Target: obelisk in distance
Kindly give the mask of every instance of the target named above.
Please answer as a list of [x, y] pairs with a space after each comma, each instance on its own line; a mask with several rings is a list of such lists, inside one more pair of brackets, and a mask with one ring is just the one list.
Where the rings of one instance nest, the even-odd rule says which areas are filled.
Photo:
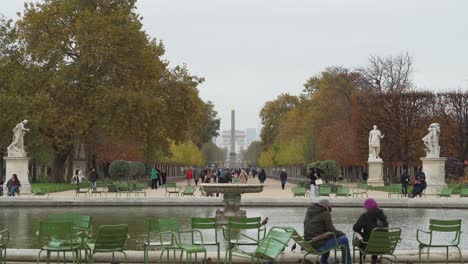
[[236, 144], [235, 137], [236, 133], [235, 126], [235, 111], [236, 110], [232, 109], [231, 114], [231, 136], [230, 141], [231, 139], [230, 160], [230, 168], [236, 168], [236, 151], [235, 142]]

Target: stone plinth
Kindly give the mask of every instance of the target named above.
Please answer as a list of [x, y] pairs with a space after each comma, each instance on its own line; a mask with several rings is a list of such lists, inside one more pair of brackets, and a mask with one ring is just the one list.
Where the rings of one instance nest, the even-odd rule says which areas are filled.
[[427, 187], [425, 191], [426, 194], [436, 194], [438, 190], [442, 188], [447, 186], [445, 179], [445, 163], [448, 158], [440, 157], [438, 158], [421, 158], [423, 171], [426, 175], [426, 179]]
[[384, 186], [383, 173], [383, 160], [381, 159], [369, 159], [368, 162], [368, 178], [367, 183], [368, 185], [377, 186]]
[[28, 172], [29, 158], [25, 157], [4, 157], [6, 169], [6, 181], [7, 181], [11, 178], [13, 174], [16, 174], [21, 184], [21, 190], [20, 194], [30, 194], [31, 192], [31, 186], [29, 182], [28, 176]]

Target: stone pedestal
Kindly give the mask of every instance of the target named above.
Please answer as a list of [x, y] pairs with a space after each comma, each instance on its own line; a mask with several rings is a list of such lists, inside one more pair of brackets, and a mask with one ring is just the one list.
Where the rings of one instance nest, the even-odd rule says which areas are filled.
[[425, 191], [426, 194], [436, 194], [438, 190], [442, 188], [447, 186], [445, 179], [445, 163], [448, 158], [440, 157], [438, 158], [419, 158], [422, 162], [422, 169], [426, 176], [427, 187]]
[[29, 158], [25, 157], [4, 157], [6, 169], [6, 181], [7, 181], [11, 178], [13, 174], [16, 174], [21, 184], [21, 190], [20, 195], [27, 194], [31, 194], [31, 186], [29, 182], [28, 176], [28, 172]]
[[383, 160], [381, 159], [369, 159], [368, 162], [368, 178], [367, 183], [368, 185], [377, 186], [384, 186], [383, 173]]

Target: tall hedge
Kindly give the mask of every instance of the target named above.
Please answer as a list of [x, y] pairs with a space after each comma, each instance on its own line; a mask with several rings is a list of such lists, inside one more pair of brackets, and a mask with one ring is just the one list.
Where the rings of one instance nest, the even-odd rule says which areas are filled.
[[122, 160], [115, 160], [110, 164], [109, 169], [109, 174], [112, 179], [121, 181], [125, 180], [129, 180], [130, 176], [130, 165], [128, 161]]
[[334, 177], [338, 177], [341, 171], [338, 162], [337, 162], [333, 160], [326, 160], [322, 161], [316, 161], [310, 164], [309, 167], [316, 167], [320, 169], [321, 169], [321, 176], [327, 181], [331, 180]]
[[143, 163], [133, 161], [135, 162], [130, 162], [130, 175], [132, 179], [137, 179], [142, 178], [145, 174], [145, 166]]

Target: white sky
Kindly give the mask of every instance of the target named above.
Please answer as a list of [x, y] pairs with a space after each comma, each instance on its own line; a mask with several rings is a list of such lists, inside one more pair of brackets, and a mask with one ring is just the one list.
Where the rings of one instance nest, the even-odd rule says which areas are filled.
[[[414, 78], [417, 86], [424, 89], [443, 90], [460, 88], [468, 89], [468, 1], [462, 0], [387, 0], [224, 0], [139, 0], [138, 5], [145, 29], [152, 36], [163, 40], [166, 47], [166, 57], [173, 65], [186, 63], [192, 74], [205, 77], [206, 81], [200, 88], [202, 99], [213, 101], [222, 120], [221, 129], [227, 129], [230, 125], [230, 108], [235, 107], [237, 114], [237, 128], [259, 127], [258, 113], [264, 103], [284, 92], [295, 94], [300, 93], [307, 78], [318, 73], [328, 66], [342, 66], [352, 68], [365, 64], [370, 54], [389, 55], [408, 51], [415, 59], [415, 71]], [[1, 0], [0, 13], [10, 18], [23, 9], [24, 0]]]

